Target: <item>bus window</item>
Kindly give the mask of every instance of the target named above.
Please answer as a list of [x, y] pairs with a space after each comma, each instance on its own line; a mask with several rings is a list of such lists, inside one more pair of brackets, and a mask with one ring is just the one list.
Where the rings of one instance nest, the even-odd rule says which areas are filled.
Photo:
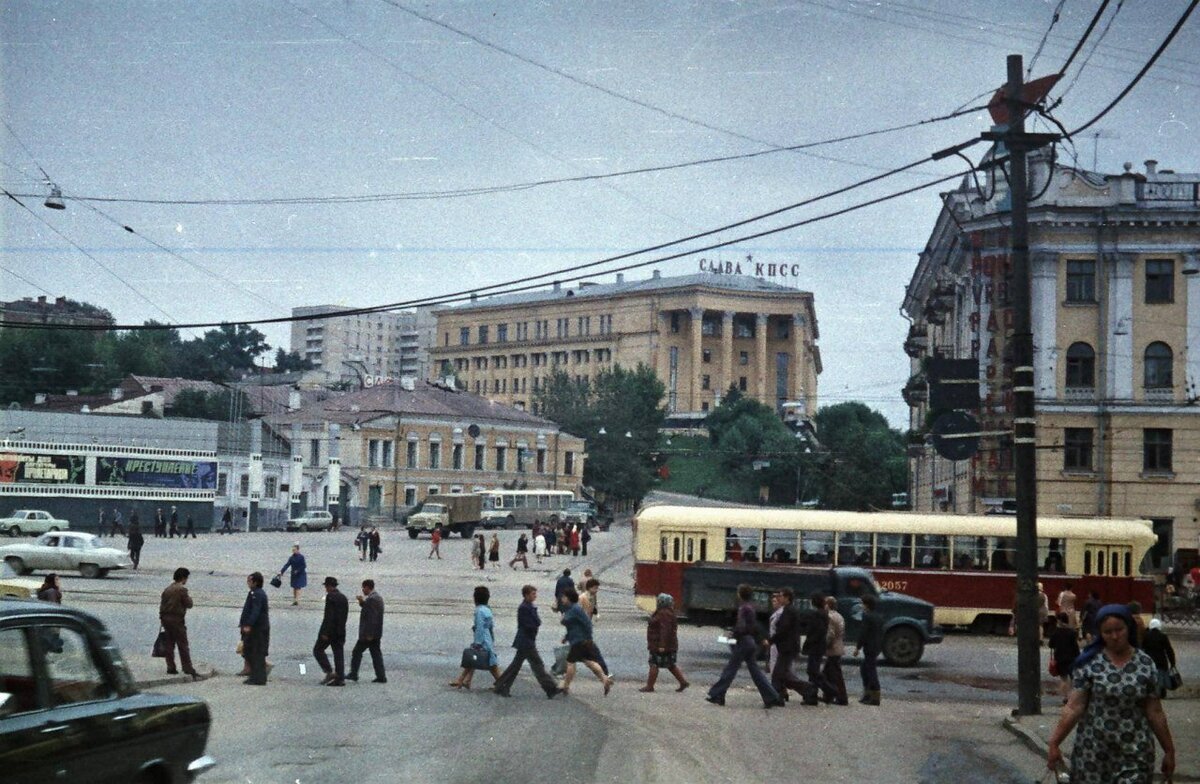
[[1111, 552], [1111, 563], [1110, 576], [1121, 576], [1120, 566], [1121, 566], [1119, 553], [1115, 550]]
[[954, 568], [960, 570], [986, 570], [988, 566], [988, 554], [992, 548], [988, 537], [980, 536], [960, 536], [952, 537]]
[[699, 549], [699, 561], [708, 561], [707, 546], [707, 538], [700, 538]]
[[916, 561], [915, 566], [919, 568], [934, 569], [949, 568], [950, 564], [949, 537], [942, 535], [917, 535]]
[[1092, 554], [1091, 550], [1085, 550], [1084, 555], [1084, 562], [1083, 571], [1084, 575], [1092, 573]]
[[835, 533], [831, 531], [802, 531], [801, 536], [801, 544], [800, 548], [801, 560], [804, 564], [823, 565], [832, 564], [835, 544]]
[[[518, 509], [524, 509], [527, 505], [527, 501], [533, 500], [525, 496], [514, 496], [513, 501], [513, 508]], [[536, 507], [536, 504], [533, 505]]]
[[845, 532], [838, 534], [837, 542], [837, 561], [839, 565], [852, 565], [868, 567], [871, 565], [871, 557], [872, 547], [871, 534], [864, 532]]
[[991, 555], [991, 571], [1015, 571], [1015, 566], [1016, 549], [1013, 542], [1004, 538], [995, 538], [993, 548]]
[[911, 567], [912, 542], [911, 534], [877, 534], [876, 539], [876, 551], [875, 566]]
[[766, 530], [764, 533], [763, 560], [778, 563], [796, 563], [797, 543], [797, 532], [793, 530]]
[[726, 561], [742, 561], [757, 560], [761, 530], [744, 528], [740, 529], [728, 528], [726, 535]]
[[1124, 555], [1124, 562], [1125, 570], [1124, 574], [1127, 576], [1132, 576], [1133, 572], [1132, 567], [1132, 551], [1127, 549]]
[[1065, 573], [1065, 554], [1062, 539], [1038, 539], [1038, 557], [1039, 571], [1050, 573]]

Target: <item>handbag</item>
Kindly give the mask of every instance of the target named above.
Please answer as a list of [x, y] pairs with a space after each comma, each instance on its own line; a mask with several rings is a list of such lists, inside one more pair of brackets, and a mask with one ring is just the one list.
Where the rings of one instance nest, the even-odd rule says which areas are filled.
[[277, 575], [272, 577], [270, 581], [270, 585], [276, 588], [282, 587], [282, 579]]
[[489, 657], [487, 651], [480, 645], [474, 644], [463, 649], [461, 660], [461, 667], [464, 669], [484, 670], [489, 669]]
[[1182, 678], [1176, 666], [1171, 666], [1167, 672], [1167, 688], [1172, 691], [1178, 689], [1182, 684]]
[[567, 660], [571, 645], [561, 645], [554, 649], [555, 660], [551, 670], [553, 674], [560, 676], [565, 675], [567, 666]]
[[161, 628], [155, 640], [152, 649], [152, 657], [159, 658], [165, 658], [168, 650], [168, 636], [165, 629]]

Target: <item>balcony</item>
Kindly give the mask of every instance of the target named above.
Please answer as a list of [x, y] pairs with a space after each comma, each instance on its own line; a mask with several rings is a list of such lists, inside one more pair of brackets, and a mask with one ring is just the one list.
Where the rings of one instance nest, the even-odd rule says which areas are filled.
[[1175, 402], [1175, 391], [1173, 387], [1145, 387], [1143, 390], [1143, 400], [1148, 403], [1165, 404], [1171, 404]]
[[1071, 402], [1094, 402], [1096, 399], [1096, 389], [1092, 386], [1087, 387], [1064, 387], [1063, 394], [1064, 399]]
[[903, 399], [909, 407], [914, 407], [928, 401], [928, 393], [927, 380], [924, 373], [919, 373], [912, 376], [901, 391]]
[[1177, 205], [1184, 206], [1192, 206], [1200, 204], [1200, 182], [1194, 181], [1145, 181], [1136, 183], [1136, 198], [1139, 203], [1150, 203], [1165, 206]]

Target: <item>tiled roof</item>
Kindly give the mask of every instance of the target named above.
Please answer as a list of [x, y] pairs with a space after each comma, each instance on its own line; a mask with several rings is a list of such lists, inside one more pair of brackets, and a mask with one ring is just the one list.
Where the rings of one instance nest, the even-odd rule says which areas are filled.
[[807, 292], [762, 279], [743, 275], [708, 273], [696, 273], [688, 275], [631, 280], [572, 288], [551, 289], [490, 297], [481, 297], [476, 301], [442, 309], [435, 309], [435, 313], [482, 307], [494, 307], [536, 303], [570, 298], [602, 298], [634, 293], [657, 291], [698, 286], [725, 290], [738, 293], [757, 293], [779, 295], [808, 296]]

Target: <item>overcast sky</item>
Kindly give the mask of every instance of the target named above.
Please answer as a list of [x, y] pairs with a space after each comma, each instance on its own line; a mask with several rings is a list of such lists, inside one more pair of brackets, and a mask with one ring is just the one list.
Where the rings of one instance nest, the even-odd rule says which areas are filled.
[[[286, 315], [292, 306], [328, 303], [362, 306], [431, 296], [598, 260], [774, 210], [976, 136], [990, 125], [985, 112], [868, 139], [654, 173], [464, 196], [445, 193], [745, 154], [924, 119], [977, 103], [1004, 80], [1006, 54], [1033, 56], [1060, 0], [717, 2], [419, 2], [415, 0], [294, 0], [239, 2], [61, 2], [4, 0], [0, 13], [0, 182], [9, 192], [45, 194], [42, 169], [69, 196], [190, 200], [441, 193], [436, 197], [375, 202], [237, 206], [106, 203], [47, 211], [39, 198], [23, 199], [33, 214], [6, 198], [0, 219], [0, 297], [63, 295], [109, 308], [120, 322], [241, 320]], [[941, 186], [836, 219], [655, 265], [665, 275], [694, 273], [700, 258], [798, 264], [800, 278], [787, 283], [813, 292], [821, 331], [821, 403], [862, 400], [905, 427], [902, 294], [937, 214]], [[1075, 148], [1081, 166], [1116, 172], [1125, 161], [1160, 160], [1160, 167], [1195, 172], [1200, 105], [1200, 14], [1136, 90]], [[1092, 47], [1087, 46], [1055, 93], [1066, 95], [1055, 115], [1070, 129], [1089, 119], [1125, 86], [1185, 9], [1187, 0], [1129, 1], [1067, 91]], [[950, 159], [727, 234], [720, 241], [767, 229], [953, 173], [963, 164]], [[1032, 74], [1057, 72], [1100, 3], [1096, 0], [1066, 0]], [[263, 327], [272, 345], [287, 345], [287, 327]], [[563, 276], [564, 282], [614, 279], [598, 272]]]

